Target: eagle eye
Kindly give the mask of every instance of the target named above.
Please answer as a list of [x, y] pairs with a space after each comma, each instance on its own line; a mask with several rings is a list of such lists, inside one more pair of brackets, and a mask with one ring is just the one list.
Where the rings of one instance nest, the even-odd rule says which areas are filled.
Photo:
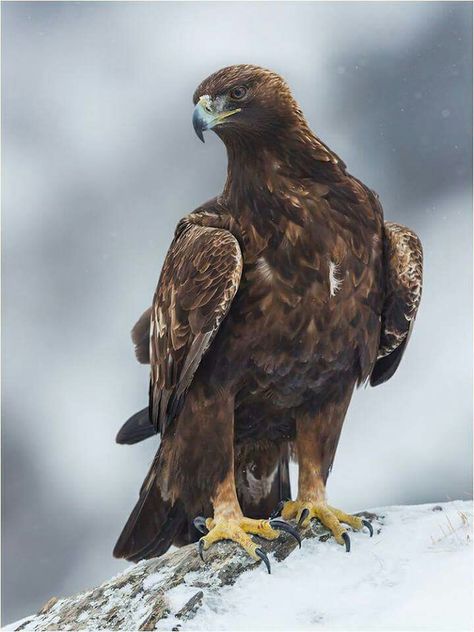
[[234, 100], [241, 100], [246, 96], [247, 92], [247, 88], [244, 86], [239, 86], [232, 88], [229, 93], [231, 98]]

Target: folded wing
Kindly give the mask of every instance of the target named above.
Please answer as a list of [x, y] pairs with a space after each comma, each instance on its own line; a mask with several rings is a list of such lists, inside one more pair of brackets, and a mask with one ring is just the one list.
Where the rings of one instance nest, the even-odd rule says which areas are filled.
[[143, 364], [150, 364], [149, 346], [150, 347], [149, 341], [150, 335], [150, 324], [152, 308], [150, 307], [142, 314], [134, 326], [131, 333], [131, 337], [135, 347], [135, 354], [138, 361]]
[[242, 269], [242, 256], [238, 242], [232, 234], [225, 230], [189, 224], [174, 240], [166, 257], [151, 309], [150, 340], [150, 361], [151, 367], [150, 390], [150, 407], [152, 422], [157, 430], [163, 431], [181, 409], [186, 393], [201, 362], [228, 311], [239, 286]]
[[378, 355], [370, 379], [371, 386], [379, 385], [389, 379], [395, 372], [400, 362], [406, 347], [415, 320], [421, 297], [422, 289], [422, 278], [423, 254], [421, 242], [415, 233], [409, 229], [396, 223], [386, 222], [385, 227], [384, 261], [385, 275], [385, 300], [382, 315], [382, 328]]

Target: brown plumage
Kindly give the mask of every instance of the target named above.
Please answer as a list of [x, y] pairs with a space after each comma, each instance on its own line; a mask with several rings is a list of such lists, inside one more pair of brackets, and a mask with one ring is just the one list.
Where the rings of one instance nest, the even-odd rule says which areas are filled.
[[[266, 518], [278, 501], [290, 498], [288, 466], [290, 451], [298, 458], [300, 471], [298, 497], [283, 510], [284, 518], [301, 517], [304, 509], [326, 522], [325, 486], [353, 388], [367, 380], [376, 385], [391, 377], [401, 360], [421, 297], [422, 247], [414, 232], [384, 220], [378, 196], [346, 171], [344, 162], [311, 132], [287, 85], [278, 75], [255, 66], [234, 66], [220, 70], [201, 84], [194, 95], [196, 132], [212, 127], [224, 142], [228, 153], [228, 174], [223, 193], [180, 221], [163, 267], [151, 310], [147, 310], [132, 331], [138, 360], [151, 363], [149, 421], [147, 410], [136, 414], [121, 431], [117, 441], [129, 444], [160, 431], [162, 441], [137, 503], [115, 547], [114, 554], [134, 561], [163, 553], [172, 542], [179, 544], [198, 539], [192, 520], [196, 515], [213, 516], [207, 527], [246, 517]], [[338, 542], [346, 541], [344, 531], [327, 518]], [[352, 524], [346, 514], [331, 509], [341, 522]]]

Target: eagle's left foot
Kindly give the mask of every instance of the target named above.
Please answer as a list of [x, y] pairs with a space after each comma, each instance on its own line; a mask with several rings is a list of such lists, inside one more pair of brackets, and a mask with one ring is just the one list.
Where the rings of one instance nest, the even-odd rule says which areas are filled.
[[204, 562], [203, 552], [216, 542], [223, 540], [231, 540], [237, 543], [255, 560], [263, 560], [270, 574], [270, 563], [266, 554], [251, 538], [249, 534], [257, 535], [265, 539], [273, 540], [279, 537], [279, 531], [284, 531], [293, 536], [301, 548], [301, 538], [297, 530], [290, 525], [280, 520], [259, 520], [242, 517], [241, 519], [217, 520], [210, 518], [206, 520], [202, 517], [197, 517], [194, 521], [195, 527], [202, 533], [206, 534], [199, 540], [198, 549], [200, 557]]
[[371, 523], [356, 516], [350, 515], [338, 509], [328, 506], [326, 502], [322, 501], [314, 502], [306, 502], [298, 501], [287, 501], [282, 508], [282, 516], [285, 520], [296, 519], [298, 526], [305, 528], [308, 526], [312, 518], [316, 518], [326, 527], [330, 530], [338, 543], [345, 546], [349, 553], [351, 544], [349, 535], [341, 523], [346, 524], [356, 530], [360, 530], [367, 527], [371, 538], [373, 535], [373, 529]]

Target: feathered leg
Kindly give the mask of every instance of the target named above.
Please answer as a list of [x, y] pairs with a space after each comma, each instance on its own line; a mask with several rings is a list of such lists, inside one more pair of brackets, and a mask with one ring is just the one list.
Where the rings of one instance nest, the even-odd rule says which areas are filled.
[[[201, 556], [213, 544], [221, 540], [231, 540], [237, 543], [255, 560], [263, 560], [270, 573], [270, 566], [267, 556], [261, 547], [251, 539], [250, 535], [257, 535], [265, 539], [272, 540], [278, 538], [281, 530], [288, 532], [300, 542], [300, 536], [294, 528], [280, 520], [255, 519], [244, 516], [237, 495], [235, 478], [234, 455], [233, 401], [228, 401], [224, 409], [222, 402], [222, 392], [220, 405], [216, 402], [212, 412], [212, 426], [214, 430], [220, 426], [219, 438], [220, 448], [209, 453], [209, 458], [220, 460], [227, 465], [224, 476], [220, 476], [213, 485], [208, 485], [211, 489], [211, 503], [214, 517], [205, 519], [199, 515], [194, 522], [196, 528], [205, 534], [200, 540], [198, 545]], [[201, 402], [199, 409], [200, 421], [200, 433], [206, 425]], [[227, 420], [219, 426], [219, 416], [224, 422], [224, 415]], [[226, 453], [226, 459], [222, 460], [222, 452]]]
[[372, 527], [368, 522], [328, 505], [326, 499], [326, 483], [333, 461], [342, 426], [352, 392], [351, 387], [341, 402], [329, 404], [315, 416], [306, 414], [299, 417], [296, 424], [297, 432], [296, 443], [299, 467], [298, 486], [298, 495], [296, 501], [287, 501], [282, 508], [282, 517], [287, 520], [295, 518], [299, 525], [304, 528], [308, 526], [311, 519], [316, 518], [331, 531], [338, 543], [345, 546], [347, 551], [350, 551], [350, 538], [344, 525], [348, 525], [354, 529], [359, 530], [366, 526], [372, 536]]

